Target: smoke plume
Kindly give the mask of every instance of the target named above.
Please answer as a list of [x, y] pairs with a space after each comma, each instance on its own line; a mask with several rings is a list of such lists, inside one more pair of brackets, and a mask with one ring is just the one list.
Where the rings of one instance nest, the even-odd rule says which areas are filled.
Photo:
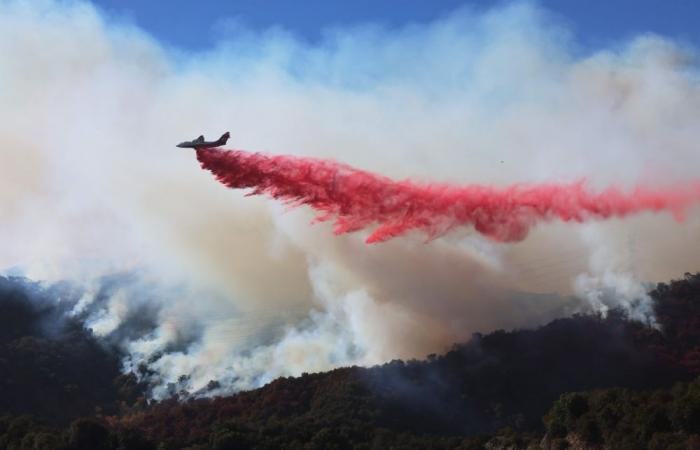
[[[689, 186], [698, 178], [700, 93], [696, 48], [664, 37], [643, 34], [599, 48], [582, 48], [565, 23], [534, 4], [514, 3], [479, 12], [464, 8], [429, 23], [390, 27], [375, 23], [328, 28], [318, 42], [308, 44], [283, 29], [252, 30], [239, 23], [221, 23], [218, 46], [196, 53], [168, 47], [129, 22], [81, 1], [0, 1], [0, 271], [51, 284], [64, 279], [77, 287], [78, 302], [66, 309], [83, 318], [95, 335], [119, 344], [125, 353], [124, 370], [148, 367], [142, 374], [158, 398], [177, 388], [210, 394], [258, 386], [276, 377], [352, 364], [366, 365], [439, 352], [477, 332], [534, 326], [576, 312], [622, 307], [645, 317], [645, 283], [666, 280], [700, 267], [700, 221], [697, 208], [689, 208], [682, 223], [669, 214], [641, 214], [579, 224], [543, 221], [519, 242], [497, 242], [467, 227], [457, 227], [426, 245], [424, 236], [410, 234], [376, 245], [365, 245], [369, 229], [333, 237], [331, 222], [308, 227], [313, 217], [307, 208], [288, 209], [274, 201], [223, 188], [193, 164], [193, 154], [173, 145], [201, 134], [212, 138], [230, 129], [235, 147], [290, 153], [293, 157], [337, 160], [393, 179], [438, 180], [450, 185], [484, 185], [502, 193], [506, 186], [567, 185], [586, 178], [580, 192], [601, 195], [612, 185], [619, 187], [614, 197], [634, 196], [636, 186], [668, 187]], [[423, 229], [439, 234], [449, 225], [441, 222]], [[427, 184], [415, 183], [411, 196], [428, 190]], [[212, 379], [221, 380], [219, 389], [205, 391]]]
[[700, 182], [665, 190], [637, 187], [627, 194], [612, 186], [599, 193], [592, 193], [582, 182], [566, 185], [560, 184], [516, 185], [501, 189], [480, 185], [419, 184], [408, 180], [399, 182], [328, 160], [282, 156], [272, 156], [246, 152], [199, 149], [196, 155], [202, 167], [212, 172], [220, 182], [231, 188], [253, 188], [251, 195], [262, 194], [296, 205], [306, 204], [321, 213], [315, 221], [334, 220], [335, 235], [355, 231], [373, 224], [380, 226], [366, 239], [367, 243], [381, 242], [415, 229], [423, 231], [432, 239], [457, 226], [472, 225], [480, 233], [500, 242], [515, 242], [525, 239], [531, 227], [538, 222], [556, 219], [566, 222], [583, 222], [587, 220], [623, 217], [642, 212], [672, 211], [680, 219], [689, 206], [700, 201]]

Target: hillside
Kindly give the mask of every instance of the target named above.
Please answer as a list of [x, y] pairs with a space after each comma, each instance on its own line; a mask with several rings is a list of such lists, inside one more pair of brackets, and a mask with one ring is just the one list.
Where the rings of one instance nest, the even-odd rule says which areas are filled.
[[114, 347], [97, 339], [75, 318], [70, 317], [60, 299], [60, 289], [44, 290], [24, 280], [0, 278], [0, 412], [7, 414], [32, 414], [48, 422], [61, 425], [68, 423], [75, 417], [118, 413], [124, 405], [136, 403], [142, 393], [134, 375], [121, 374], [121, 355]]
[[[698, 432], [696, 402], [697, 382], [692, 382], [700, 366], [700, 275], [687, 275], [682, 279], [658, 285], [652, 294], [658, 327], [631, 321], [618, 312], [606, 316], [579, 316], [558, 320], [534, 330], [499, 331], [477, 336], [440, 356], [432, 355], [423, 361], [395, 361], [372, 368], [353, 367], [299, 377], [279, 379], [259, 389], [227, 397], [181, 401], [174, 398], [147, 406], [142, 397], [144, 390], [132, 375], [119, 374], [120, 353], [87, 332], [76, 318], [68, 318], [51, 294], [22, 280], [0, 279], [0, 370], [6, 387], [0, 394], [1, 412], [10, 415], [0, 421], [0, 449], [24, 441], [23, 448], [227, 448], [481, 448], [489, 442], [490, 448], [523, 447], [542, 443], [554, 446], [579, 440], [591, 445], [614, 444], [614, 448], [633, 448], [641, 442], [690, 442]], [[628, 430], [623, 447], [617, 430]]]

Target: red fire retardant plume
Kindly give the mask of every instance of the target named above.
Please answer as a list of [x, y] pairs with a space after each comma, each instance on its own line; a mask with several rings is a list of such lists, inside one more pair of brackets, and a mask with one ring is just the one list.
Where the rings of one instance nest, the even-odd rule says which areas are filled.
[[196, 154], [201, 166], [214, 174], [218, 181], [231, 188], [251, 188], [249, 195], [264, 194], [292, 205], [307, 205], [319, 212], [316, 221], [334, 221], [336, 235], [378, 225], [365, 242], [371, 243], [382, 242], [411, 230], [421, 230], [431, 239], [457, 226], [473, 226], [475, 230], [497, 241], [512, 242], [524, 239], [532, 226], [541, 221], [558, 220], [572, 222], [621, 217], [646, 211], [656, 212], [669, 211], [680, 221], [686, 208], [700, 201], [700, 183], [664, 189], [652, 189], [640, 186], [628, 191], [612, 187], [599, 192], [592, 192], [583, 181], [569, 184], [554, 183], [510, 186], [501, 188], [478, 185], [454, 185], [439, 183], [421, 183], [408, 180], [397, 181], [330, 160], [211, 149], [199, 149]]

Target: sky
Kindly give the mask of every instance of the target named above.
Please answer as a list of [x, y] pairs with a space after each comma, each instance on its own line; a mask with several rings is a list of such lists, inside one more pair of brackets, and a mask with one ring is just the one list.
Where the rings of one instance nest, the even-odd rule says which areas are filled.
[[[370, 23], [379, 23], [386, 27], [400, 27], [410, 24], [423, 24], [440, 18], [459, 8], [468, 7], [478, 12], [499, 5], [511, 3], [507, 1], [461, 0], [358, 0], [350, 2], [319, 0], [306, 0], [299, 2], [288, 0], [207, 0], [203, 1], [173, 0], [166, 3], [135, 0], [94, 0], [96, 4], [112, 17], [137, 25], [165, 44], [187, 50], [201, 50], [212, 46], [236, 24], [259, 30], [280, 27], [309, 42], [315, 42], [322, 38], [324, 31], [341, 26]], [[542, 6], [572, 29], [580, 43], [592, 50], [623, 41], [632, 36], [648, 32], [663, 35], [678, 41], [700, 44], [700, 30], [696, 25], [696, 18], [700, 16], [700, 2], [692, 0], [592, 0], [588, 1], [570, 0], [543, 0], [533, 3]]]

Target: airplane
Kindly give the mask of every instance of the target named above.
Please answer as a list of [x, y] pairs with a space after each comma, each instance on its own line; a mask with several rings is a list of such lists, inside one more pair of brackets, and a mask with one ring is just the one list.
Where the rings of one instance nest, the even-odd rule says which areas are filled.
[[205, 148], [212, 148], [219, 147], [225, 145], [230, 136], [229, 132], [225, 132], [218, 140], [214, 141], [205, 141], [203, 136], [201, 135], [197, 138], [191, 141], [185, 141], [180, 143], [176, 145], [176, 147], [183, 148], [192, 148], [196, 149]]

